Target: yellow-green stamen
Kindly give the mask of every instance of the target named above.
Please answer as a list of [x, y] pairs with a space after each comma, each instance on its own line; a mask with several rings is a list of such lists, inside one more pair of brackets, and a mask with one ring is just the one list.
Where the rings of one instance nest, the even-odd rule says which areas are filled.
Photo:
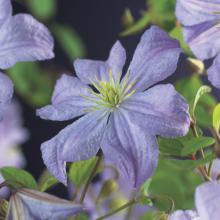
[[91, 93], [95, 96], [93, 98], [91, 97], [84, 97], [88, 100], [93, 102], [97, 104], [94, 108], [89, 110], [95, 110], [103, 108], [109, 108], [111, 109], [118, 108], [123, 101], [132, 95], [135, 91], [136, 90], [132, 90], [133, 83], [128, 83], [128, 80], [129, 74], [126, 75], [122, 83], [120, 83], [120, 79], [116, 80], [113, 77], [112, 70], [110, 70], [109, 73], [109, 79], [108, 81], [104, 80], [101, 80], [94, 82], [91, 83], [92, 85], [97, 91], [93, 91], [92, 89]]

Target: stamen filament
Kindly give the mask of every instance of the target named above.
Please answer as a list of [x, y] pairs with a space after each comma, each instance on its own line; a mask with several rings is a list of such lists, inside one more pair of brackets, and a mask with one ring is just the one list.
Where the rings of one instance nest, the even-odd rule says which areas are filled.
[[92, 82], [92, 86], [98, 91], [95, 91], [91, 90], [91, 94], [95, 97], [91, 97], [83, 96], [84, 97], [88, 100], [95, 103], [96, 105], [86, 110], [86, 111], [90, 111], [97, 110], [103, 108], [109, 108], [111, 109], [118, 108], [123, 101], [128, 98], [135, 93], [135, 92], [134, 88], [132, 91], [132, 88], [135, 82], [129, 83], [129, 73], [127, 73], [122, 83], [120, 83], [120, 79], [119, 76], [117, 80], [114, 79], [112, 70], [110, 70], [109, 73], [109, 80], [107, 81], [103, 79], [101, 80], [97, 80]]

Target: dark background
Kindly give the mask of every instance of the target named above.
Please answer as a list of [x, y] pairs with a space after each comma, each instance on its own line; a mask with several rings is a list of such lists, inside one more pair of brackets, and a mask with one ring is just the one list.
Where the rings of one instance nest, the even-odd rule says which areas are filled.
[[[121, 17], [126, 7], [131, 9], [133, 14], [137, 19], [140, 15], [140, 11], [146, 7], [145, 0], [58, 0], [58, 14], [55, 19], [61, 23], [68, 24], [72, 26], [80, 35], [86, 46], [87, 52], [87, 58], [98, 59], [103, 60], [107, 58], [109, 50], [116, 40], [119, 39], [119, 34], [122, 30], [121, 23]], [[35, 115], [35, 109], [25, 103], [22, 99], [18, 97], [23, 107], [23, 114], [25, 122], [25, 126], [30, 131], [31, 135], [30, 140], [23, 145], [23, 150], [27, 160], [27, 170], [31, 172], [35, 177], [39, 177], [44, 167], [41, 157], [40, 148], [41, 143], [51, 138], [55, 135], [66, 125], [71, 122], [60, 123], [42, 120]], [[56, 43], [55, 46], [55, 50], [56, 58], [52, 61], [63, 68], [75, 73], [72, 66], [68, 59]], [[141, 33], [137, 35], [120, 39], [127, 51], [128, 60], [130, 59], [137, 44], [140, 38]], [[173, 82], [178, 78], [187, 74], [187, 71], [183, 68], [184, 64], [184, 55], [182, 57], [177, 70], [175, 74], [166, 81]], [[15, 13], [22, 12], [26, 12], [24, 7], [20, 4], [16, 2], [13, 2]], [[215, 90], [214, 93], [216, 94], [219, 92]]]

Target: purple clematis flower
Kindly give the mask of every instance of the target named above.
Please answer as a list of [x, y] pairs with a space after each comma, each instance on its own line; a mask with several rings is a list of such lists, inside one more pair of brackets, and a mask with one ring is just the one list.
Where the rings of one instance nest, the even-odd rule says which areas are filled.
[[220, 215], [219, 205], [220, 199], [220, 182], [218, 181], [215, 181], [211, 182], [207, 182], [197, 187], [195, 194], [195, 204], [196, 210], [192, 210], [184, 211], [180, 210], [173, 213], [169, 218], [169, 220], [218, 220]]
[[[55, 87], [52, 99], [52, 104], [38, 110], [37, 113], [41, 118], [60, 121], [71, 119], [78, 116], [83, 116], [72, 124], [63, 129], [59, 134], [50, 140], [42, 144], [41, 148], [44, 161], [50, 172], [65, 184], [67, 183], [66, 176], [66, 162], [72, 162], [80, 160], [84, 160], [96, 155], [100, 148], [100, 146], [106, 158], [116, 164], [123, 174], [129, 178], [134, 187], [138, 187], [148, 178], [152, 175], [157, 164], [158, 156], [158, 148], [156, 135], [161, 135], [167, 137], [173, 137], [185, 135], [188, 130], [190, 122], [188, 111], [188, 106], [183, 97], [176, 92], [173, 86], [169, 84], [163, 85], [159, 85], [149, 88], [156, 83], [168, 77], [176, 70], [177, 64], [181, 50], [177, 41], [172, 39], [163, 31], [154, 26], [144, 33], [131, 61], [126, 75], [122, 78], [122, 71], [126, 58], [126, 53], [119, 41], [116, 42], [110, 52], [109, 58], [105, 61], [82, 60], [78, 59], [74, 62], [74, 65], [78, 78], [70, 76], [64, 75], [58, 81]], [[91, 84], [95, 88], [94, 90], [87, 84]]]
[[193, 52], [199, 59], [204, 60], [215, 57], [213, 64], [208, 70], [208, 78], [212, 84], [216, 87], [220, 89], [220, 27], [219, 23], [220, 19], [220, 0], [177, 0], [176, 11], [176, 15], [178, 19], [184, 26], [183, 31], [184, 37]]
[[[27, 140], [28, 136], [28, 133], [26, 129], [24, 129], [22, 125], [23, 123], [21, 116], [21, 110], [19, 105], [14, 100], [8, 107], [5, 112], [3, 120], [0, 123], [0, 167], [10, 166], [17, 167], [23, 167], [25, 164], [25, 159], [19, 147], [19, 145], [23, 143]], [[6, 196], [8, 191], [4, 188], [3, 187], [0, 191], [0, 196]], [[3, 178], [0, 174], [0, 182], [1, 184], [4, 180]]]
[[10, 104], [10, 105], [5, 113], [4, 118], [0, 123], [0, 155], [0, 167], [7, 166], [11, 166], [20, 167], [24, 166], [25, 162], [25, 160], [23, 156], [18, 147], [27, 140], [28, 136], [28, 133], [26, 129], [22, 127], [23, 122], [21, 116], [21, 110], [19, 105], [15, 101]]
[[[49, 31], [44, 25], [40, 23], [36, 20], [30, 15], [26, 14], [22, 14], [12, 15], [12, 9], [11, 0], [0, 0], [0, 61], [0, 69], [6, 69], [12, 67], [15, 63], [23, 61], [29, 61], [42, 60], [49, 59], [54, 57], [53, 48], [54, 43]], [[8, 77], [4, 75], [0, 71], [0, 86], [1, 84], [0, 93], [0, 120], [4, 112], [4, 109], [10, 102], [13, 92], [13, 88], [12, 83]]]
[[7, 216], [7, 220], [23, 219], [34, 220], [38, 219], [39, 220], [46, 220], [50, 219], [57, 220], [64, 219], [86, 211], [81, 205], [77, 205], [72, 202], [58, 198], [54, 196], [44, 193], [29, 189], [19, 189], [17, 192], [11, 195], [9, 203], [9, 207]]

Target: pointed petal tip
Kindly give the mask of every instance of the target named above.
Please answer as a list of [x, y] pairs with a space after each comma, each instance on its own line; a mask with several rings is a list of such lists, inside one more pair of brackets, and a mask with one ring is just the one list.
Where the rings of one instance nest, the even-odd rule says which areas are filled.
[[112, 70], [114, 79], [117, 80], [119, 75], [121, 76], [126, 59], [126, 52], [124, 48], [120, 42], [116, 41], [114, 45], [113, 45], [111, 49], [108, 57], [107, 60], [100, 60], [80, 59], [75, 59], [73, 63], [76, 74], [80, 79], [83, 82], [87, 84], [91, 84], [91, 82], [92, 82], [103, 79], [108, 81], [109, 79], [109, 70]]
[[46, 142], [45, 142], [41, 145], [41, 149], [42, 157], [44, 163], [52, 175], [59, 181], [66, 186], [68, 185], [67, 182], [66, 168], [66, 164], [65, 162], [60, 160], [60, 158], [57, 158], [61, 155], [56, 155], [60, 152], [57, 152], [56, 146], [51, 146], [50, 144], [50, 140]]
[[36, 112], [36, 116], [37, 116], [43, 119], [44, 111], [44, 106], [43, 108], [37, 109]]
[[141, 37], [140, 41], [135, 51], [131, 62], [128, 68], [130, 72], [130, 80], [135, 81], [134, 86], [137, 91], [144, 91], [148, 88], [157, 83], [165, 79], [176, 71], [178, 62], [179, 61], [179, 57], [182, 51], [179, 42], [175, 39], [171, 38], [168, 33], [156, 26], [152, 26], [151, 28], [146, 30]]
[[48, 120], [52, 120], [53, 116], [52, 118], [52, 112], [53, 112], [52, 110], [53, 106], [49, 105], [46, 106], [36, 110], [36, 116], [40, 117], [41, 119]]

